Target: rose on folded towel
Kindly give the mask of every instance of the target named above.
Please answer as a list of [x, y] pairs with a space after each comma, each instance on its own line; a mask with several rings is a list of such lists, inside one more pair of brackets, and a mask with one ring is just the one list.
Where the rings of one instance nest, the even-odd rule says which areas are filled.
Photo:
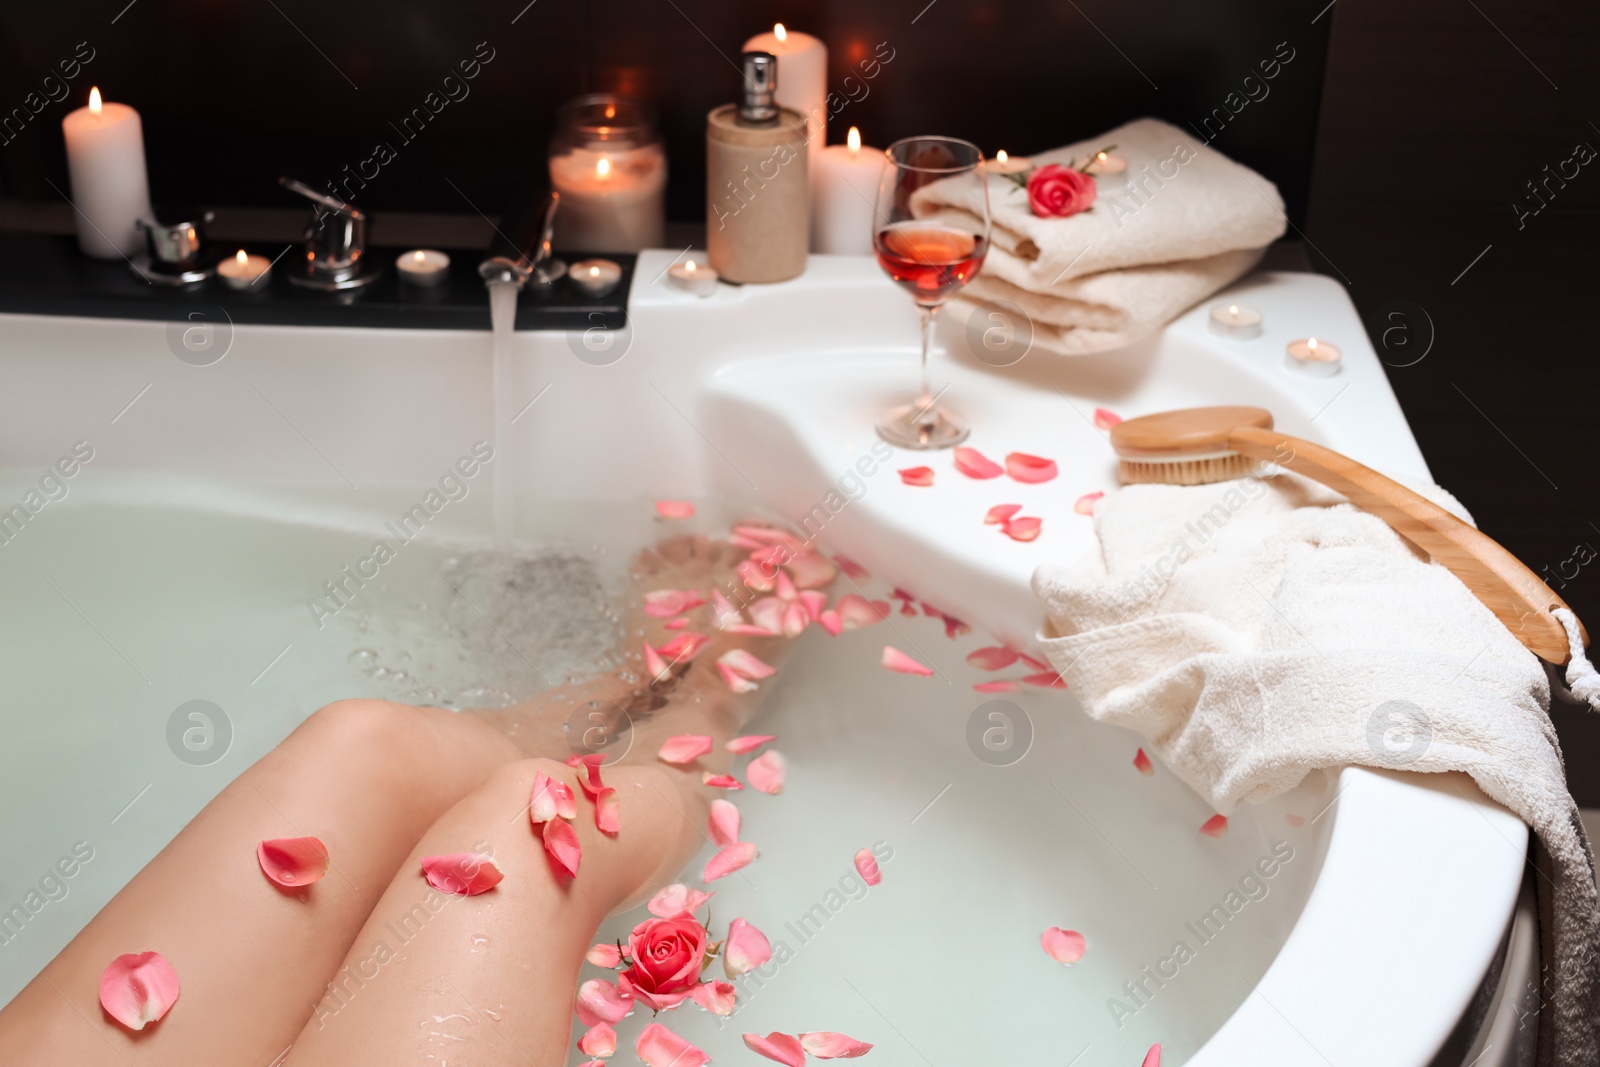
[[1096, 199], [1097, 189], [1094, 178], [1078, 170], [1057, 164], [1049, 164], [1033, 170], [1028, 177], [1026, 187], [1030, 208], [1035, 215], [1042, 217], [1068, 217], [1089, 208]]

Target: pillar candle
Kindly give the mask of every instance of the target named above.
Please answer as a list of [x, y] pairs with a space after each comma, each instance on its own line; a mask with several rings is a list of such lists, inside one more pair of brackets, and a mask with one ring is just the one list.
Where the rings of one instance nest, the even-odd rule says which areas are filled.
[[114, 259], [133, 255], [141, 249], [143, 240], [136, 221], [151, 214], [140, 115], [126, 104], [102, 103], [98, 89], [92, 87], [88, 106], [71, 111], [63, 120], [75, 217], [81, 251], [94, 258]]
[[549, 159], [550, 182], [562, 197], [556, 216], [555, 245], [561, 249], [597, 252], [635, 252], [664, 244], [664, 188], [666, 180], [666, 160], [659, 144], [610, 151], [581, 147]]
[[884, 166], [883, 150], [862, 146], [858, 129], [851, 126], [846, 144], [827, 147], [818, 157], [811, 179], [812, 197], [812, 252], [834, 254], [871, 254], [876, 197]]
[[827, 49], [819, 39], [806, 33], [788, 30], [779, 22], [770, 33], [757, 34], [744, 43], [744, 51], [763, 51], [778, 56], [778, 81], [775, 103], [806, 115], [808, 126], [809, 161], [813, 168], [826, 142], [827, 108]]

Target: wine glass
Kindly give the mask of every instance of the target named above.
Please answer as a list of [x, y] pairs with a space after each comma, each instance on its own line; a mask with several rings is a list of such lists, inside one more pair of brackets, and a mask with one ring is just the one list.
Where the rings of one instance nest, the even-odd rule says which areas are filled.
[[[912, 401], [889, 410], [875, 426], [880, 437], [895, 446], [926, 451], [951, 447], [965, 440], [971, 429], [961, 417], [940, 406], [930, 384], [928, 358], [935, 316], [940, 307], [979, 272], [987, 251], [990, 231], [987, 180], [982, 168], [984, 158], [977, 146], [957, 138], [926, 136], [898, 140], [886, 150], [886, 163], [880, 183], [875, 213], [873, 243], [879, 264], [890, 277], [910, 293], [921, 311], [921, 391]], [[959, 209], [944, 208], [933, 218], [933, 206], [918, 191], [936, 183], [938, 205], [961, 204]]]

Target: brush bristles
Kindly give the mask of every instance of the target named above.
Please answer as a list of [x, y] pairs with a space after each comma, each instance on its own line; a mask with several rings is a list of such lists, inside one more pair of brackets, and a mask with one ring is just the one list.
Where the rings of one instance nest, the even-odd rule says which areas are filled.
[[1252, 469], [1253, 461], [1241, 453], [1231, 453], [1225, 456], [1173, 461], [1138, 461], [1122, 460], [1119, 464], [1119, 476], [1122, 484], [1146, 484], [1203, 485], [1243, 477]]

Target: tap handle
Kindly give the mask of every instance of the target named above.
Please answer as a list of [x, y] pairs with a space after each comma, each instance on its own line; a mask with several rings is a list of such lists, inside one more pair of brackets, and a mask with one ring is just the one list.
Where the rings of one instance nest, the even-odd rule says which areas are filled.
[[335, 212], [357, 218], [363, 217], [361, 212], [349, 204], [320, 192], [295, 179], [285, 176], [279, 178], [279, 185], [304, 197], [313, 203]]

